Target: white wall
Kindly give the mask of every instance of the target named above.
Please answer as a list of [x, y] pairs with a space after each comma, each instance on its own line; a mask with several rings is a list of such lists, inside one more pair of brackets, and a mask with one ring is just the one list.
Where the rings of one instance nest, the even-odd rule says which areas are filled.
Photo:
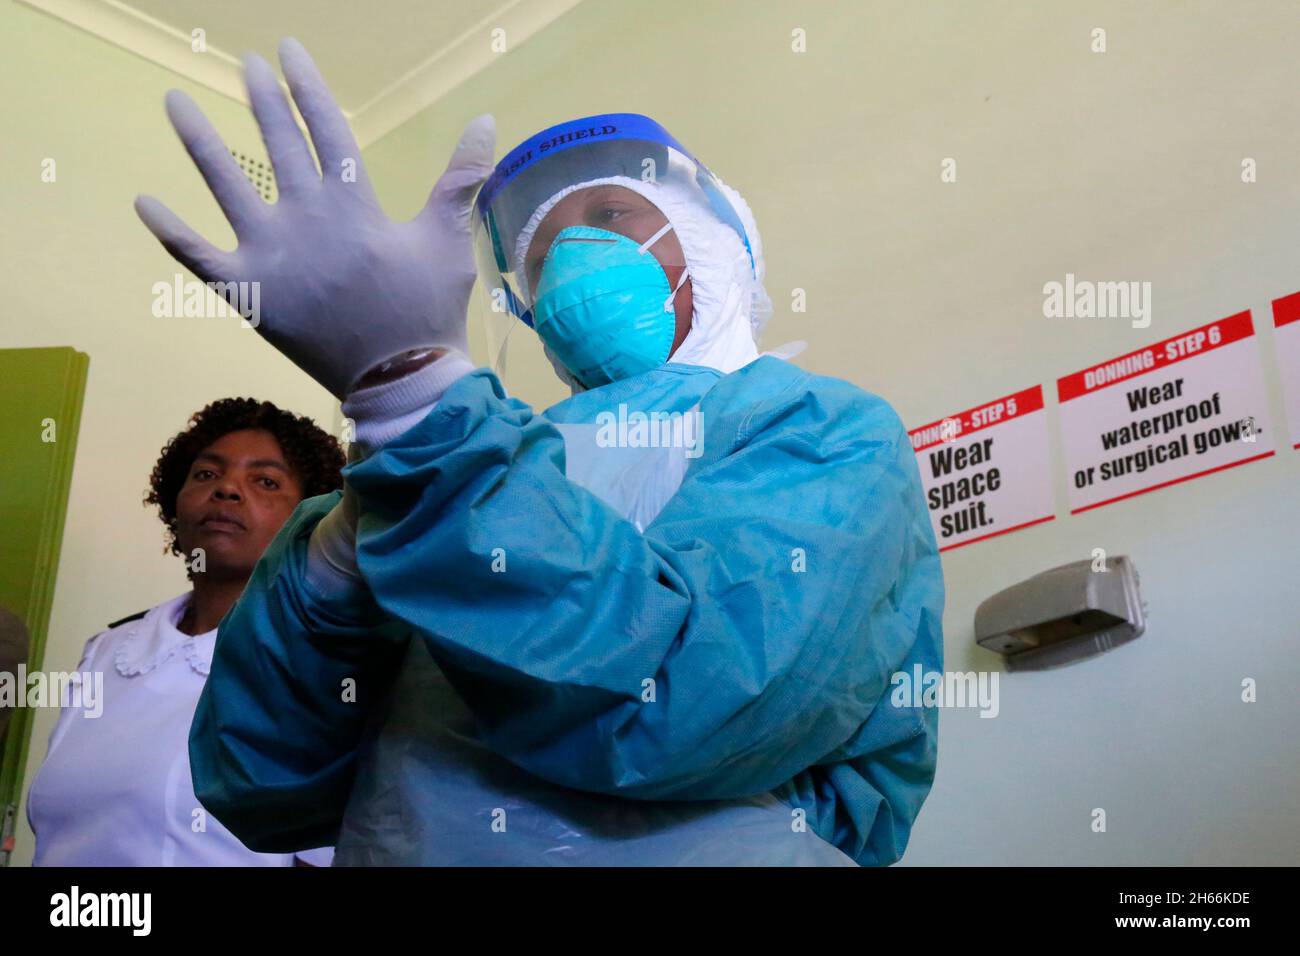
[[[763, 231], [776, 314], [764, 344], [809, 339], [801, 364], [883, 394], [913, 426], [1247, 308], [1254, 308], [1275, 428], [1285, 425], [1272, 353], [1267, 301], [1300, 289], [1300, 140], [1295, 119], [1297, 23], [1293, 3], [1210, 4], [861, 3], [636, 3], [590, 0], [366, 152], [372, 177], [392, 214], [418, 210], [464, 121], [485, 109], [498, 115], [501, 151], [545, 125], [594, 112], [624, 110], [654, 115], [751, 202]], [[1105, 549], [1136, 559], [1152, 616], [1146, 637], [1103, 658], [1053, 673], [1001, 675], [1001, 716], [983, 721], [972, 710], [942, 714], [939, 776], [904, 863], [1293, 863], [1300, 861], [1297, 548], [1300, 454], [1283, 449], [1274, 458], [1074, 517], [947, 553], [946, 667], [995, 670], [999, 659], [972, 646], [971, 617], [982, 598], [1037, 571]], [[6, 4], [5, 113], [8, 142], [0, 255], [10, 299], [3, 346], [71, 344], [91, 353], [91, 374], [46, 667], [72, 667], [82, 642], [106, 621], [177, 593], [185, 583], [178, 563], [162, 556], [157, 519], [137, 505], [158, 448], [192, 410], [221, 395], [253, 393], [330, 422], [330, 399], [245, 331], [149, 317], [149, 285], [175, 270], [130, 210], [133, 193], [151, 189], [206, 234], [233, 239], [162, 116], [161, 93], [174, 84], [191, 91], [222, 129], [255, 146], [256, 130], [236, 106], [56, 22]], [[1041, 286], [1065, 276], [1151, 281], [1155, 307], [1153, 326], [1043, 319]], [[512, 352], [512, 391], [543, 406], [566, 395], [535, 347]], [[39, 159], [60, 158], [58, 186], [39, 184]], [[38, 718], [31, 767], [41, 758], [52, 715]], [[1258, 160], [1260, 182], [1243, 186], [1238, 173], [1242, 156]], [[1260, 681], [1259, 703], [1238, 702], [1244, 676]], [[1109, 53], [1090, 53], [1090, 29], [1107, 28]], [[1109, 833], [1089, 832], [1091, 808], [1107, 808]], [[958, 183], [940, 184], [939, 162], [957, 158]], [[808, 313], [789, 312], [793, 288], [807, 289]], [[807, 53], [790, 52], [791, 29], [807, 30]]]

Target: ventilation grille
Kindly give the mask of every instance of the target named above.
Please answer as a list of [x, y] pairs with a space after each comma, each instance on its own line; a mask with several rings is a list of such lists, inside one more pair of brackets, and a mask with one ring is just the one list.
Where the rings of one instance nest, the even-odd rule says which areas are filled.
[[251, 183], [268, 203], [275, 203], [277, 194], [273, 171], [269, 164], [231, 148], [231, 153], [238, 163]]

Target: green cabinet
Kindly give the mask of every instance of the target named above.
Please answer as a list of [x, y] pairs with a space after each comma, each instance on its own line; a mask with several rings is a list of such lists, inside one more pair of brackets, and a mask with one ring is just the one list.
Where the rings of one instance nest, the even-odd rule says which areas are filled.
[[[0, 350], [0, 603], [24, 621], [30, 638], [26, 667], [30, 672], [42, 667], [89, 362], [88, 356], [68, 347]], [[0, 831], [0, 862], [7, 862], [34, 715], [30, 707], [20, 706], [13, 709], [3, 739], [3, 758], [0, 762], [0, 807], [4, 815]]]

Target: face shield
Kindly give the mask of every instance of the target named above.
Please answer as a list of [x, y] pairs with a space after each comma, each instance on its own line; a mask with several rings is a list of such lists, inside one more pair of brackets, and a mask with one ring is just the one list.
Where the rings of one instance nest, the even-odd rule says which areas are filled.
[[513, 336], [539, 334], [551, 355], [584, 387], [594, 387], [667, 362], [675, 331], [674, 309], [682, 286], [690, 278], [685, 255], [663, 207], [687, 201], [705, 210], [736, 234], [752, 274], [755, 259], [742, 219], [715, 177], [654, 121], [636, 114], [604, 114], [570, 122], [537, 133], [505, 156], [481, 189], [474, 205], [473, 235], [481, 287], [475, 303], [484, 323], [491, 367], [506, 382], [508, 346]]

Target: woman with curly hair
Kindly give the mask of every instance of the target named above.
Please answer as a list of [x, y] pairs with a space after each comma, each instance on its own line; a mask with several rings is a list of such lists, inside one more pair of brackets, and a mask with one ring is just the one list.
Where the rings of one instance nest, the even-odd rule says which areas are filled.
[[329, 863], [331, 849], [285, 854], [256, 853], [248, 849], [198, 802], [191, 783], [187, 742], [191, 720], [211, 664], [219, 622], [239, 597], [260, 556], [301, 501], [341, 488], [345, 457], [337, 441], [308, 418], [250, 398], [229, 398], [210, 403], [164, 446], [152, 473], [145, 504], [156, 506], [166, 530], [167, 548], [184, 560], [192, 589], [149, 610], [117, 621], [88, 642], [76, 674], [103, 680], [102, 693], [74, 695], [87, 706], [65, 706], [51, 735], [46, 760], [32, 782], [27, 815], [36, 837], [35, 865], [320, 865]]

